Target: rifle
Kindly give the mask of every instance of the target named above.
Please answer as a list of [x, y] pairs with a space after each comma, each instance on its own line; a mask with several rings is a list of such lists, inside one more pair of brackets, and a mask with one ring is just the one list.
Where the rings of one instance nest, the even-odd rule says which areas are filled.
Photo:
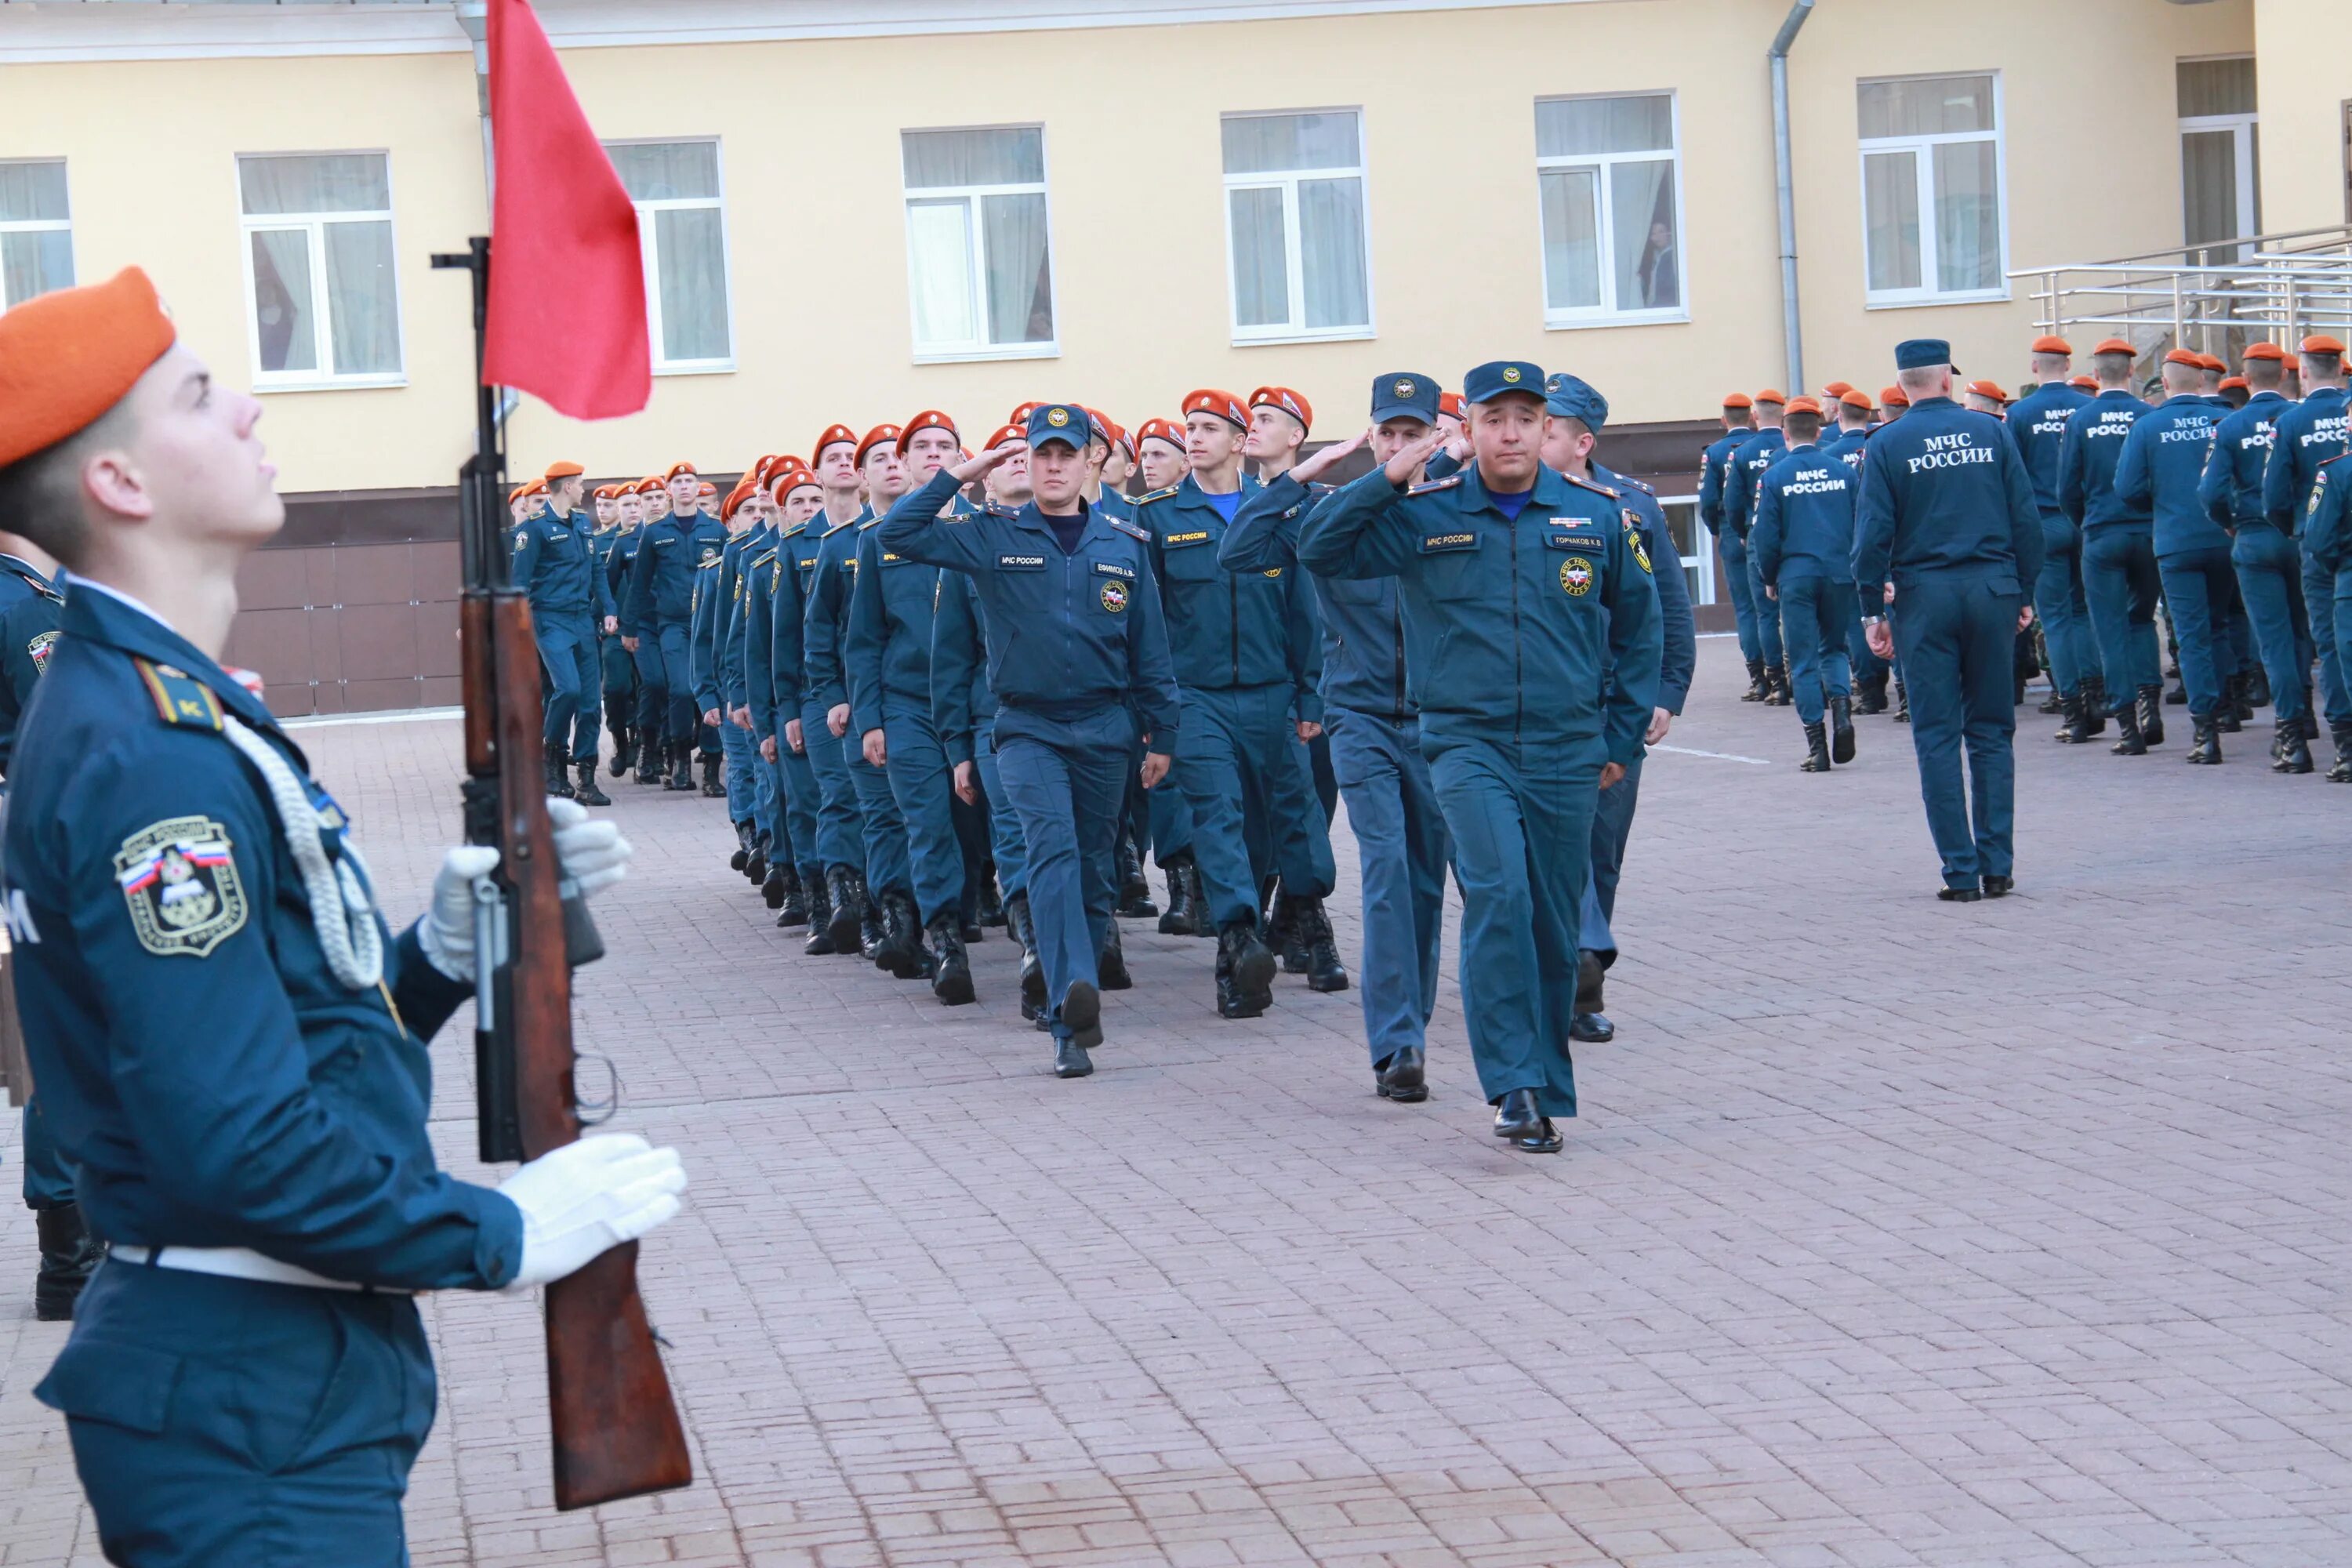
[[[504, 462], [494, 393], [478, 375], [488, 312], [490, 240], [476, 237], [467, 254], [435, 254], [432, 266], [471, 271], [477, 354], [478, 447], [460, 470], [461, 655], [467, 777], [463, 789], [466, 840], [501, 850], [495, 872], [477, 884], [476, 1048], [480, 1154], [486, 1163], [534, 1159], [581, 1136], [571, 1015], [572, 969], [603, 955], [603, 943], [574, 886], [562, 879], [545, 803], [540, 662], [527, 595], [512, 584], [502, 498]], [[544, 1290], [556, 1507], [566, 1510], [690, 1484], [692, 1468], [678, 1414], [636, 1284], [637, 1243], [616, 1247]]]

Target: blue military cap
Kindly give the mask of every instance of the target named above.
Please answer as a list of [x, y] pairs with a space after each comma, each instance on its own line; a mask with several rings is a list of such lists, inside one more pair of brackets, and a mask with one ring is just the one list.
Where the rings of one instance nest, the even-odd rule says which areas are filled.
[[1554, 373], [1545, 383], [1547, 414], [1578, 420], [1594, 434], [1598, 434], [1605, 424], [1609, 406], [1605, 398], [1588, 383], [1569, 373]]
[[1473, 404], [1484, 402], [1509, 393], [1521, 392], [1539, 398], [1544, 395], [1544, 374], [1539, 367], [1527, 362], [1498, 361], [1486, 363], [1472, 368], [1465, 376], [1463, 391], [1465, 400]]
[[1091, 427], [1091, 417], [1087, 409], [1080, 405], [1055, 403], [1039, 405], [1029, 412], [1025, 428], [1028, 444], [1033, 449], [1050, 440], [1060, 441], [1076, 450], [1084, 450]]
[[1392, 418], [1411, 417], [1431, 426], [1436, 425], [1442, 389], [1434, 379], [1416, 373], [1400, 372], [1376, 377], [1372, 385], [1370, 416], [1375, 424]]
[[1898, 370], [1951, 363], [1950, 346], [1948, 341], [1933, 339], [1914, 339], [1898, 343], [1895, 350], [1895, 363]]

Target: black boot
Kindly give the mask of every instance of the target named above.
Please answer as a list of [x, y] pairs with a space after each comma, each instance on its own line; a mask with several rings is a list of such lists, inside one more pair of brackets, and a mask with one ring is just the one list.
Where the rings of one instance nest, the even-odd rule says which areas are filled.
[[795, 867], [778, 860], [771, 865], [768, 878], [762, 882], [762, 897], [768, 907], [779, 910], [782, 924], [790, 927], [807, 924], [809, 920], [808, 902]]
[[733, 822], [732, 826], [738, 839], [738, 847], [730, 856], [729, 861], [730, 868], [738, 872], [745, 872], [753, 848], [753, 826], [748, 819]]
[[1801, 764], [1801, 770], [1811, 773], [1826, 773], [1832, 770], [1832, 761], [1824, 725], [1819, 721], [1802, 724], [1809, 750], [1808, 756]]
[[910, 895], [899, 888], [885, 889], [878, 899], [884, 928], [882, 943], [873, 956], [875, 965], [901, 980], [917, 978], [922, 966], [919, 955], [922, 928]]
[[2083, 677], [2082, 686], [2084, 700], [2084, 712], [2088, 721], [2088, 734], [2094, 738], [2105, 732], [2111, 704], [2106, 692], [2103, 675], [2092, 674]]
[[2161, 700], [2164, 705], [2186, 705], [2188, 700], [2183, 675], [2177, 668], [2169, 673], [2170, 687], [2164, 690]]
[[1863, 715], [1874, 715], [1885, 712], [1887, 707], [1886, 696], [1888, 675], [1885, 670], [1863, 679], [1855, 682], [1856, 698], [1854, 710]]
[[2218, 731], [2223, 733], [2242, 733], [2243, 719], [2251, 716], [2250, 711], [2244, 714], [2240, 711], [2242, 698], [2242, 677], [2233, 676], [2224, 679], [2219, 701], [2212, 715]]
[[2065, 721], [2054, 734], [2053, 739], [2062, 744], [2085, 744], [2093, 736], [2086, 700], [2080, 689], [2076, 693], [2064, 697]]
[[2035, 711], [2047, 715], [2062, 714], [2064, 710], [2064, 700], [2053, 676], [2048, 692], [2038, 705]]
[[824, 931], [829, 941], [828, 952], [848, 955], [860, 952], [860, 931], [866, 911], [862, 874], [850, 868], [837, 865], [827, 868], [826, 877], [828, 894], [828, 920]]
[[1087, 1050], [1077, 1043], [1075, 1037], [1056, 1039], [1054, 1069], [1056, 1078], [1072, 1079], [1091, 1075], [1094, 1068]]
[[881, 952], [889, 937], [889, 924], [881, 897], [869, 891], [861, 908], [858, 943], [855, 951], [869, 962], [875, 961]]
[[65, 1321], [72, 1320], [76, 1300], [106, 1251], [104, 1244], [88, 1230], [78, 1205], [69, 1204], [36, 1210], [39, 1265], [35, 1288], [36, 1321]]
[[635, 782], [641, 785], [666, 784], [667, 765], [666, 747], [657, 735], [651, 736], [640, 733], [637, 745]]
[[2255, 708], [2265, 704], [2257, 704], [2252, 699], [2253, 684], [2259, 666], [2254, 672], [2242, 670], [2231, 683], [2231, 690], [2234, 696], [2233, 715], [2240, 724], [2252, 721]]
[[2287, 774], [2305, 774], [2313, 771], [2314, 765], [2307, 743], [2295, 720], [2274, 720], [2274, 754], [2277, 760], [2272, 764], [2272, 772]]
[[2126, 704], [2115, 716], [2118, 729], [2118, 738], [2110, 748], [2111, 753], [2121, 756], [2145, 755], [2147, 746], [2140, 727], [2138, 710], [2134, 704]]
[[689, 742], [673, 742], [670, 746], [671, 759], [671, 773], [664, 786], [667, 792], [678, 793], [691, 792], [695, 787], [692, 770], [693, 744]]
[[2261, 665], [2257, 664], [2244, 675], [2244, 696], [2246, 703], [2252, 709], [2273, 706], [2273, 692], [2266, 671]]
[[[810, 932], [803, 950], [805, 955], [824, 955], [835, 952], [830, 932], [831, 918], [831, 900], [826, 879], [819, 874], [809, 879], [806, 887], [806, 905], [803, 920]], [[781, 928], [785, 922], [780, 914], [778, 924]]]
[[568, 778], [563, 761], [560, 756], [549, 755], [544, 760], [543, 770], [545, 793], [551, 796], [566, 799], [573, 798], [573, 791]]
[[1279, 957], [1282, 972], [1289, 973], [1304, 973], [1307, 968], [1307, 956], [1305, 944], [1297, 928], [1293, 900], [1278, 884], [1273, 897], [1263, 905], [1259, 928], [1262, 942]]
[[1605, 1016], [1604, 985], [1606, 971], [1598, 952], [1587, 949], [1580, 952], [1577, 987], [1570, 1032], [1570, 1039], [1585, 1043], [1606, 1043], [1614, 1037], [1614, 1026]]
[[721, 754], [705, 753], [701, 756], [702, 774], [700, 792], [705, 797], [724, 798], [726, 791], [721, 773], [723, 758]]
[[2328, 783], [2352, 783], [2352, 725], [2330, 724], [2330, 730], [2336, 754], [2334, 763], [2325, 776]]
[[1319, 994], [1334, 994], [1349, 989], [1350, 978], [1336, 950], [1336, 939], [1322, 899], [1294, 899], [1292, 908], [1295, 932], [1306, 947], [1307, 988]]
[[1003, 900], [992, 868], [985, 868], [980, 879], [980, 902], [978, 924], [983, 928], [999, 928], [1006, 926], [1007, 919]]
[[1161, 912], [1150, 895], [1150, 889], [1133, 836], [1122, 834], [1118, 846], [1118, 867], [1120, 881], [1115, 916], [1126, 918], [1155, 918]]
[[766, 836], [754, 828], [751, 852], [744, 869], [746, 880], [757, 885], [765, 883], [769, 871], [768, 847]]
[[2192, 716], [2192, 746], [2184, 760], [2191, 763], [2204, 765], [2220, 764], [2223, 760], [2219, 743], [2218, 718], [2211, 716]]
[[944, 1005], [954, 1006], [972, 1003], [975, 994], [969, 962], [961, 934], [960, 913], [952, 909], [936, 915], [927, 928], [928, 942], [933, 968], [932, 992]]
[[1097, 955], [1098, 989], [1105, 992], [1130, 990], [1133, 986], [1132, 978], [1124, 962], [1122, 934], [1115, 918], [1109, 924], [1103, 945]]
[[1832, 697], [1829, 703], [1832, 745], [1832, 761], [1839, 764], [1852, 763], [1855, 754], [1855, 734], [1852, 721], [1851, 704], [1848, 699]]
[[1750, 679], [1749, 688], [1742, 694], [1740, 700], [1747, 702], [1761, 702], [1766, 700], [1769, 690], [1765, 677], [1765, 668], [1761, 658], [1748, 658], [1746, 664]]
[[1045, 985], [1036, 943], [1032, 909], [1025, 890], [1013, 894], [1005, 903], [1008, 934], [1021, 948], [1019, 981], [1024, 1019], [1037, 1020], [1045, 1008]]
[[1892, 721], [1900, 723], [1909, 723], [1911, 720], [1906, 684], [1898, 677], [1895, 681], [1897, 706]]
[[2313, 705], [2313, 700], [2311, 689], [2306, 687], [2303, 692], [2303, 713], [2298, 724], [2306, 742], [2315, 742], [2320, 739], [2319, 718], [2317, 710]]
[[1537, 1135], [1545, 1120], [1537, 1106], [1534, 1089], [1523, 1089], [1508, 1091], [1496, 1102], [1496, 1113], [1493, 1130], [1496, 1137], [1512, 1141]]
[[614, 730], [614, 752], [609, 765], [611, 773], [617, 778], [627, 772], [635, 756], [636, 734], [634, 726], [623, 725]]
[[1169, 864], [1165, 868], [1169, 893], [1169, 908], [1160, 918], [1157, 930], [1162, 934], [1198, 935], [1198, 903], [1192, 877], [1193, 863], [1189, 853]]
[[2137, 687], [2136, 701], [2140, 735], [2147, 747], [2160, 746], [2164, 740], [2163, 707], [2163, 691], [2161, 684]]
[[1418, 1046], [1407, 1046], [1401, 1048], [1376, 1065], [1376, 1090], [1381, 1098], [1402, 1103], [1417, 1103], [1426, 1100], [1425, 1066], [1425, 1048]]
[[589, 806], [609, 806], [613, 802], [603, 793], [597, 783], [595, 761], [592, 760], [579, 763], [576, 768], [577, 784], [574, 796], [582, 805]]
[[1789, 706], [1793, 703], [1789, 677], [1785, 665], [1766, 667], [1767, 694], [1763, 700], [1767, 706]]
[[1259, 939], [1252, 922], [1244, 918], [1221, 929], [1214, 971], [1219, 1015], [1230, 1019], [1256, 1017], [1271, 1004], [1271, 985], [1277, 967], [1274, 955]]

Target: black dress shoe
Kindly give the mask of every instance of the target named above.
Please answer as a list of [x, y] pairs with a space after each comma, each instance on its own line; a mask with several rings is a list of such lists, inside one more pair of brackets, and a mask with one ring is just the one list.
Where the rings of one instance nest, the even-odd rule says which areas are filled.
[[1074, 1039], [1056, 1039], [1054, 1064], [1055, 1076], [1063, 1079], [1074, 1079], [1090, 1075], [1095, 1070], [1087, 1051]]
[[1580, 1043], [1598, 1044], [1610, 1042], [1614, 1037], [1614, 1024], [1602, 1013], [1578, 1013], [1573, 1015], [1569, 1033], [1571, 1039]]
[[2004, 897], [2011, 893], [2014, 887], [2014, 878], [2008, 876], [1988, 874], [1982, 878], [1982, 898], [1994, 899]]
[[1539, 1112], [1532, 1088], [1509, 1090], [1498, 1102], [1494, 1129], [1496, 1137], [1510, 1140], [1542, 1136], [1549, 1129], [1548, 1120]]
[[1510, 1146], [1517, 1151], [1533, 1153], [1559, 1153], [1563, 1147], [1564, 1140], [1557, 1131], [1549, 1118], [1540, 1118], [1538, 1131], [1531, 1135], [1508, 1139]]
[[1580, 951], [1578, 976], [1570, 1035], [1572, 1040], [1584, 1043], [1605, 1043], [1613, 1038], [1614, 1027], [1603, 1012], [1606, 966], [1596, 950]]
[[1104, 1037], [1100, 1026], [1100, 996], [1095, 985], [1081, 979], [1073, 981], [1064, 994], [1061, 1008], [1062, 1022], [1070, 1030], [1071, 1039], [1080, 1049], [1090, 1049], [1102, 1045]]
[[1963, 903], [1979, 901], [1983, 895], [1977, 887], [1962, 888], [1946, 887], [1938, 889], [1937, 896], [1940, 901]]
[[1423, 1047], [1410, 1046], [1402, 1047], [1382, 1061], [1376, 1069], [1376, 1089], [1381, 1098], [1401, 1102], [1419, 1102], [1426, 1100], [1428, 1093], [1425, 1082], [1425, 1052]]

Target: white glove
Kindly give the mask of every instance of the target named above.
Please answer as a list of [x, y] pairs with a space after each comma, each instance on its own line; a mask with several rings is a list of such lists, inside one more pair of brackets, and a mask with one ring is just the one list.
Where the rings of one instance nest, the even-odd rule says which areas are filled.
[[418, 930], [420, 946], [432, 967], [451, 980], [470, 984], [476, 979], [474, 879], [497, 867], [501, 853], [492, 846], [458, 846], [448, 850], [436, 879], [428, 908]]
[[677, 1215], [688, 1183], [679, 1155], [673, 1148], [654, 1149], [635, 1134], [600, 1134], [581, 1139], [527, 1163], [497, 1189], [520, 1210], [524, 1226], [521, 1268], [505, 1289], [518, 1292], [555, 1281], [576, 1271], [613, 1247], [637, 1239]]
[[623, 879], [635, 850], [612, 820], [593, 818], [575, 801], [549, 796], [547, 805], [552, 826], [554, 842], [562, 871], [574, 881], [584, 898]]

